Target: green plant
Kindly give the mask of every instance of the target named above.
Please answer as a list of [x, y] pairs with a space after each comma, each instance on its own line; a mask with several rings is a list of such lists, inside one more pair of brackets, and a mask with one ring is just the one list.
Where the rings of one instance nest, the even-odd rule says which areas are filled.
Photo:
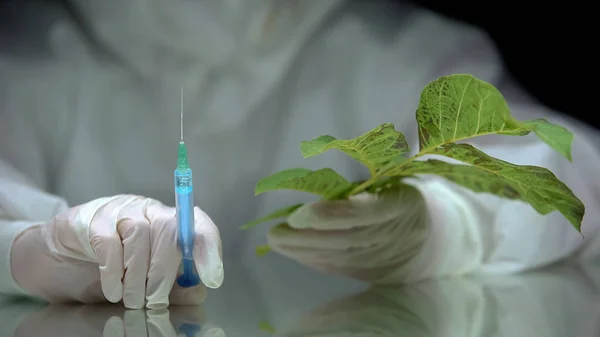
[[[342, 151], [368, 168], [371, 176], [365, 181], [351, 182], [330, 168], [323, 168], [315, 171], [299, 168], [285, 170], [260, 180], [256, 186], [256, 195], [270, 191], [286, 189], [312, 193], [320, 196], [326, 200], [343, 199], [365, 191], [376, 193], [382, 189], [397, 184], [405, 177], [427, 174], [436, 174], [476, 192], [491, 193], [504, 198], [519, 199], [530, 204], [538, 213], [543, 214], [558, 211], [579, 231], [585, 211], [584, 205], [565, 184], [547, 169], [535, 166], [519, 166], [490, 156], [471, 145], [458, 142], [485, 135], [523, 136], [533, 132], [543, 141], [570, 161], [573, 135], [564, 127], [550, 123], [544, 119], [520, 121], [512, 117], [507, 103], [501, 93], [492, 85], [469, 75], [452, 75], [442, 77], [428, 84], [421, 93], [420, 101], [416, 114], [419, 138], [419, 152], [411, 157], [405, 156], [411, 151], [403, 134], [395, 130], [394, 125], [386, 123], [354, 139], [342, 140], [326, 135], [301, 143], [300, 148], [304, 158], [315, 156], [332, 149]], [[260, 223], [289, 216], [303, 204], [299, 204], [277, 210], [266, 216], [242, 226], [245, 230]], [[439, 155], [458, 160], [464, 164], [454, 164], [435, 159], [422, 160], [424, 155]], [[263, 246], [258, 249], [264, 254], [267, 248]]]

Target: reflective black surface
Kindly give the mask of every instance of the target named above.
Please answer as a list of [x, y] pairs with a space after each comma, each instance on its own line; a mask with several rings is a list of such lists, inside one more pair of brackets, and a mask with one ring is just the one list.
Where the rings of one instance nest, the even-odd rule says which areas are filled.
[[115, 336], [156, 337], [187, 336], [277, 336], [281, 337], [320, 336], [491, 337], [517, 337], [521, 336], [548, 337], [600, 337], [600, 264], [582, 266], [560, 266], [540, 271], [514, 276], [449, 279], [403, 287], [372, 288], [361, 293], [350, 294], [333, 299], [323, 298], [323, 293], [312, 289], [289, 289], [290, 293], [304, 292], [306, 301], [303, 306], [308, 305], [312, 310], [301, 310], [284, 295], [273, 301], [260, 300], [260, 294], [249, 292], [257, 290], [240, 274], [234, 279], [229, 279], [228, 286], [210, 293], [210, 299], [201, 307], [172, 307], [168, 310], [146, 311], [129, 311], [117, 305], [87, 306], [50, 306], [40, 303], [7, 299], [0, 300], [0, 337], [59, 336]]

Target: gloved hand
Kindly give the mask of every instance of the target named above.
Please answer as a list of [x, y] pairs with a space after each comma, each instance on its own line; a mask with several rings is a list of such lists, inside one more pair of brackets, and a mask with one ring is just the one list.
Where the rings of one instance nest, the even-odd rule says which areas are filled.
[[347, 200], [331, 201], [322, 201], [302, 206], [288, 218], [288, 223], [273, 227], [267, 235], [268, 243], [271, 249], [308, 266], [327, 273], [351, 277], [365, 281], [383, 284], [401, 282], [415, 276], [411, 266], [424, 244], [428, 234], [427, 214], [424, 199], [415, 187], [408, 185], [402, 185], [376, 194], [364, 193], [351, 197]]
[[[187, 288], [174, 287], [182, 257], [177, 244], [176, 210], [152, 199], [130, 195], [118, 195], [111, 197], [101, 198], [70, 209], [58, 215], [46, 224], [27, 229], [16, 238], [11, 253], [11, 268], [14, 279], [24, 290], [51, 302], [76, 301], [86, 303], [95, 303], [109, 301], [115, 303], [122, 300], [126, 308], [143, 308], [145, 303], [151, 309], [165, 307], [171, 304], [197, 304], [205, 300], [206, 290], [203, 285]], [[194, 211], [196, 233], [194, 255], [199, 277], [207, 287], [218, 288], [223, 280], [223, 269], [219, 231], [208, 215], [196, 207]]]

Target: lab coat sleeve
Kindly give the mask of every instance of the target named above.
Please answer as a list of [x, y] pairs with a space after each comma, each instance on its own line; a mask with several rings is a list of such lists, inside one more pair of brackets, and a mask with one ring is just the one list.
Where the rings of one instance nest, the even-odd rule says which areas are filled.
[[[25, 230], [33, 226], [44, 224], [56, 214], [67, 209], [67, 203], [61, 198], [45, 191], [49, 186], [48, 144], [38, 126], [44, 123], [44, 114], [50, 114], [50, 118], [57, 119], [58, 115], [52, 115], [55, 105], [64, 100], [54, 99], [47, 99], [57, 92], [45, 91], [52, 86], [61, 87], [57, 77], [53, 81], [40, 78], [40, 68], [34, 66], [27, 68], [0, 56], [0, 139], [0, 293], [11, 294], [26, 294], [12, 278], [10, 257], [12, 245], [16, 237]], [[43, 113], [36, 122], [38, 111]], [[21, 269], [28, 266], [16, 266]], [[48, 76], [53, 74], [47, 73], [42, 74]], [[43, 106], [45, 110], [38, 109]]]
[[[10, 255], [13, 243], [17, 236], [30, 227], [43, 224], [57, 214], [67, 209], [67, 204], [63, 199], [45, 192], [31, 183], [22, 175], [0, 159], [0, 293], [9, 294], [26, 294], [24, 290], [15, 282], [12, 276], [11, 261]], [[27, 266], [15, 266], [19, 268], [27, 268]]]
[[473, 139], [470, 143], [491, 156], [519, 165], [534, 165], [548, 168], [581, 199], [586, 207], [586, 213], [582, 226], [582, 236], [558, 211], [545, 215], [539, 215], [530, 205], [518, 200], [505, 199], [489, 194], [478, 194], [441, 178], [429, 176], [414, 185], [422, 192], [426, 201], [431, 233], [423, 249], [415, 261], [414, 278], [419, 279], [469, 273], [513, 273], [544, 266], [569, 258], [591, 258], [600, 253], [597, 224], [600, 183], [596, 178], [596, 173], [600, 166], [599, 138], [595, 131], [555, 112], [530, 98], [508, 79], [499, 63], [492, 44], [484, 34], [472, 30], [463, 35], [477, 47], [479, 57], [488, 53], [490, 57], [472, 59], [473, 54], [468, 50], [459, 51], [442, 61], [449, 67], [440, 67], [441, 71], [437, 76], [458, 73], [483, 73], [486, 80], [497, 86], [507, 99], [513, 115], [518, 119], [545, 118], [551, 122], [563, 125], [574, 133], [571, 162], [533, 135], [518, 137], [494, 136]]
[[[478, 194], [439, 177], [429, 177], [414, 184], [422, 193], [426, 201], [431, 233], [421, 253], [417, 258], [415, 274], [419, 279], [453, 274], [476, 273], [505, 273], [518, 272], [540, 267], [571, 257], [591, 258], [599, 253], [597, 220], [598, 213], [593, 205], [598, 203], [597, 191], [598, 187], [590, 167], [599, 167], [600, 159], [583, 133], [576, 133], [572, 164], [542, 142], [532, 139], [492, 146], [476, 146], [483, 151], [497, 158], [521, 165], [534, 165], [548, 168], [561, 180], [571, 188], [587, 207], [582, 227], [582, 235], [558, 212], [540, 216], [530, 205], [518, 200], [503, 199], [490, 194]], [[568, 123], [560, 123], [569, 127]]]

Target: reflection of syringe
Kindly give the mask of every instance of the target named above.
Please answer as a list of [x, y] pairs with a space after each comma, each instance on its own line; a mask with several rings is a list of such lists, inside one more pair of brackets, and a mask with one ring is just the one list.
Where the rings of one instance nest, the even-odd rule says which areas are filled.
[[199, 284], [199, 278], [194, 263], [193, 252], [195, 232], [193, 187], [192, 176], [192, 171], [189, 166], [188, 162], [186, 146], [183, 139], [183, 88], [182, 86], [180, 101], [181, 106], [180, 117], [180, 141], [178, 151], [178, 158], [177, 167], [174, 173], [175, 188], [176, 208], [178, 228], [178, 243], [182, 253], [183, 274], [176, 280], [180, 287], [191, 287]]

